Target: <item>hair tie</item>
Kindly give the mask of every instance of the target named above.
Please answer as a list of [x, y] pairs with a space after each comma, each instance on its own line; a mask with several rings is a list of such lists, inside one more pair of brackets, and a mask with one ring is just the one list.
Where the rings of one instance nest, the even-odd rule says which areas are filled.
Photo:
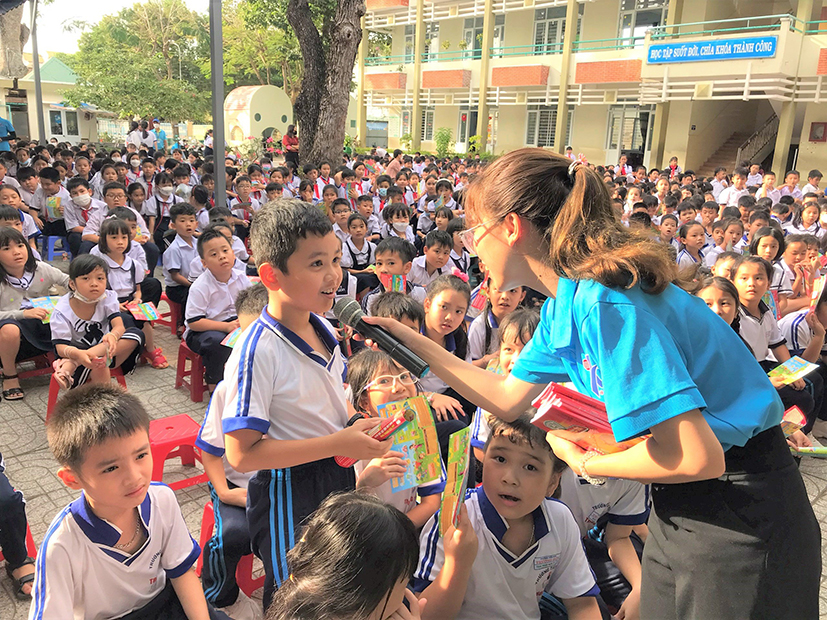
[[468, 274], [465, 273], [460, 270], [456, 267], [452, 267], [451, 275], [453, 275], [459, 278], [465, 282], [466, 284], [469, 282], [469, 278]]
[[588, 163], [585, 156], [581, 151], [568, 167], [568, 175], [574, 183], [576, 170], [578, 165], [587, 165]]

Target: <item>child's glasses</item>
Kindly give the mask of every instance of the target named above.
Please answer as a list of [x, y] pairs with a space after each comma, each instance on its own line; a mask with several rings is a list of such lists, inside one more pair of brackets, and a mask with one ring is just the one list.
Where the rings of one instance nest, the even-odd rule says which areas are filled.
[[465, 248], [472, 254], [476, 254], [476, 240], [474, 234], [474, 230], [486, 224], [496, 221], [501, 218], [495, 217], [482, 222], [459, 233], [460, 239]]
[[374, 388], [385, 390], [393, 389], [396, 385], [397, 381], [400, 385], [407, 386], [411, 386], [416, 384], [417, 378], [409, 372], [405, 372], [398, 375], [382, 375], [367, 384], [363, 389], [365, 391]]

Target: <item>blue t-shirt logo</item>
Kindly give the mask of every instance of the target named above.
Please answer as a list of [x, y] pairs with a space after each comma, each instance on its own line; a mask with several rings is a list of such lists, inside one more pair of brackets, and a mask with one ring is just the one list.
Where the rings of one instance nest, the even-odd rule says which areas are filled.
[[588, 353], [583, 360], [583, 366], [586, 371], [589, 372], [590, 380], [590, 386], [593, 393], [597, 396], [603, 396], [603, 384], [598, 365], [592, 365], [589, 358]]

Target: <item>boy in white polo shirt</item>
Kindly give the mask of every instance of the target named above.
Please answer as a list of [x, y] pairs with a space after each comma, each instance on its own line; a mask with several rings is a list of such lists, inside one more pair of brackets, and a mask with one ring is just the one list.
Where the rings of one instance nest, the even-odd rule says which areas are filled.
[[176, 236], [164, 253], [163, 262], [163, 269], [165, 284], [165, 292], [170, 300], [185, 307], [191, 283], [188, 276], [191, 262], [198, 254], [195, 241], [193, 237], [197, 227], [196, 211], [189, 203], [182, 203], [174, 206], [170, 209], [170, 228], [176, 231]]
[[407, 279], [411, 284], [426, 287], [442, 274], [451, 273], [451, 268], [447, 266], [453, 247], [453, 238], [446, 231], [432, 230], [426, 235], [424, 243], [424, 255], [414, 259]]
[[205, 269], [192, 285], [188, 294], [185, 313], [186, 330], [184, 336], [187, 345], [195, 352], [202, 356], [205, 369], [205, 380], [211, 391], [221, 379], [225, 364], [232, 350], [220, 343], [239, 326], [235, 308], [236, 297], [240, 291], [252, 285], [244, 273], [234, 269], [235, 257], [229, 240], [220, 230], [208, 228], [200, 236], [197, 243], [197, 249]]
[[172, 490], [160, 483], [151, 482], [152, 458], [149, 442], [149, 416], [136, 397], [113, 385], [88, 385], [69, 392], [61, 398], [47, 426], [48, 443], [60, 467], [57, 474], [69, 488], [83, 491], [80, 497], [63, 509], [51, 523], [38, 554], [29, 620], [118, 618], [227, 619], [226, 615], [209, 608], [192, 567], [201, 550], [190, 535]]
[[414, 587], [428, 603], [422, 615], [423, 620], [454, 618], [458, 620], [540, 620], [540, 599], [547, 593], [561, 599], [571, 620], [600, 619], [601, 615], [594, 596], [599, 592], [580, 541], [580, 531], [568, 507], [557, 500], [549, 499], [559, 483], [562, 468], [545, 440], [545, 433], [530, 423], [530, 414], [526, 414], [511, 423], [491, 417], [491, 432], [485, 448], [482, 486], [468, 492], [459, 527], [449, 529], [445, 539], [439, 536], [439, 512], [422, 529], [420, 560], [414, 576]]
[[380, 442], [364, 434], [377, 426], [375, 420], [359, 420], [347, 428], [347, 421], [355, 412], [347, 402], [343, 386], [345, 366], [333, 328], [321, 315], [330, 310], [342, 277], [341, 246], [326, 215], [317, 208], [297, 200], [287, 199], [265, 205], [258, 213], [250, 236], [262, 284], [268, 289], [268, 306], [256, 321], [240, 336], [225, 367], [226, 401], [223, 417], [227, 461], [239, 472], [258, 471], [248, 484], [247, 515], [253, 552], [262, 559], [265, 570], [263, 605], [266, 610], [276, 587], [289, 577], [285, 554], [294, 546], [300, 525], [330, 493], [355, 488], [354, 469], [337, 466], [333, 457], [338, 454], [358, 459], [379, 458], [389, 450], [393, 439]]

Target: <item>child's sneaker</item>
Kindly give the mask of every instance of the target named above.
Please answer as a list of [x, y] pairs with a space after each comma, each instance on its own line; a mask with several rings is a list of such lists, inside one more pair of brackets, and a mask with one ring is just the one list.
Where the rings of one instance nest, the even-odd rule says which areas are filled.
[[262, 604], [247, 597], [243, 592], [239, 591], [238, 598], [234, 604], [220, 609], [231, 618], [235, 620], [261, 620], [263, 616], [262, 608]]

